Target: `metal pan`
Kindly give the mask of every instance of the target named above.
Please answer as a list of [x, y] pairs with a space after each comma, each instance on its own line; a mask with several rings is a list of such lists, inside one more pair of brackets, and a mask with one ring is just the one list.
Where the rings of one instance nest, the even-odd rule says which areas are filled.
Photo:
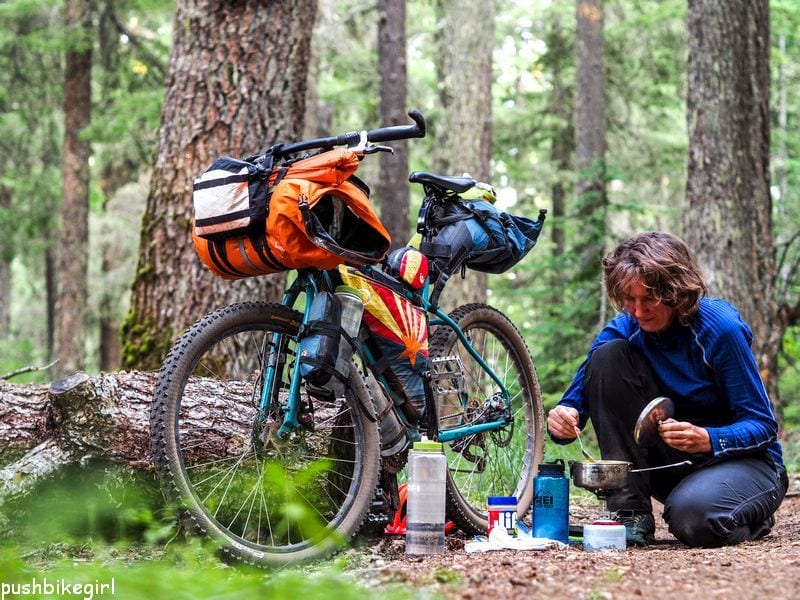
[[630, 474], [678, 467], [692, 464], [690, 460], [660, 466], [637, 469], [632, 469], [632, 463], [627, 461], [599, 460], [594, 462], [576, 461], [570, 461], [570, 472], [574, 485], [591, 491], [604, 490], [614, 490], [623, 488], [627, 483]]

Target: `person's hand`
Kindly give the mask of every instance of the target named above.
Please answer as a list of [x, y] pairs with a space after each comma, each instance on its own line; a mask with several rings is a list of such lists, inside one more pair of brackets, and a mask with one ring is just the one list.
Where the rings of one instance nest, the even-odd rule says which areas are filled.
[[659, 424], [658, 430], [659, 434], [666, 444], [671, 447], [689, 453], [696, 453], [711, 452], [712, 448], [709, 432], [704, 428], [699, 427], [688, 422], [678, 421], [671, 419], [666, 419]]
[[571, 440], [577, 438], [578, 429], [579, 415], [578, 411], [574, 408], [563, 405], [558, 405], [548, 412], [548, 430], [553, 437], [560, 439], [566, 439]]

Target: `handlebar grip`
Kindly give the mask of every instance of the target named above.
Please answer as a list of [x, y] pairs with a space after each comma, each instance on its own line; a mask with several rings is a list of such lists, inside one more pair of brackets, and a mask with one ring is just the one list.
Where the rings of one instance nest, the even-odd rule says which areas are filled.
[[426, 125], [425, 118], [419, 110], [413, 108], [406, 114], [414, 121], [414, 125], [389, 126], [368, 131], [367, 136], [368, 141], [373, 142], [382, 142], [414, 138], [421, 138], [426, 136]]
[[[277, 158], [284, 157], [301, 151], [319, 148], [330, 148], [336, 146], [342, 146], [355, 147], [361, 140], [361, 132], [355, 131], [335, 136], [315, 139], [286, 144], [277, 144], [271, 148], [273, 156]], [[426, 127], [425, 118], [419, 110], [413, 109], [408, 112], [408, 116], [414, 121], [414, 125], [390, 126], [367, 131], [367, 140], [371, 142], [381, 142], [424, 137], [426, 133]]]

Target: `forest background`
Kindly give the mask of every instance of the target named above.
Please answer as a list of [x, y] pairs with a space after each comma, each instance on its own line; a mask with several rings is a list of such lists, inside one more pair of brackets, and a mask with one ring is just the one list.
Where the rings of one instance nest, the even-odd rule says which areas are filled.
[[[585, 273], [587, 240], [598, 245], [592, 259], [638, 230], [663, 229], [694, 239], [701, 224], [688, 222], [687, 162], [687, 21], [690, 9], [685, 1], [606, 0], [601, 46], [604, 57], [605, 166], [602, 181], [607, 205], [597, 214], [576, 200], [581, 174], [575, 156], [576, 114], [578, 105], [575, 2], [496, 0], [491, 21], [473, 25], [476, 33], [488, 28], [492, 43], [491, 87], [467, 81], [465, 91], [490, 99], [491, 147], [490, 172], [472, 174], [492, 181], [506, 210], [531, 216], [540, 208], [550, 209], [546, 235], [526, 259], [509, 272], [485, 281], [485, 297], [512, 318], [532, 350], [548, 407], [556, 402], [601, 323], [610, 315], [596, 273]], [[141, 231], [157, 149], [173, 35], [175, 3], [150, 0], [98, 0], [91, 5], [91, 35], [83, 38], [65, 28], [64, 1], [11, 0], [0, 5], [0, 82], [0, 376], [30, 366], [51, 364], [64, 342], [59, 322], [70, 259], [59, 239], [72, 223], [63, 221], [64, 141], [71, 134], [88, 147], [88, 227], [82, 235], [89, 248], [86, 309], [80, 332], [75, 365], [91, 373], [138, 365], [130, 297], [132, 286], [148, 275], [141, 267]], [[774, 295], [761, 288], [745, 290], [759, 304], [777, 303], [784, 311], [780, 339], [776, 341], [774, 401], [781, 417], [787, 461], [795, 472], [800, 464], [800, 448], [795, 431], [800, 430], [800, 342], [799, 217], [800, 138], [794, 126], [800, 113], [800, 14], [792, 0], [770, 0], [770, 188], [775, 269]], [[302, 138], [381, 126], [377, 5], [352, 0], [319, 0], [311, 43]], [[443, 72], [438, 40], [447, 11], [457, 15], [459, 2], [412, 0], [405, 3], [407, 76], [405, 106], [419, 108], [429, 120], [429, 136], [408, 144], [408, 170], [433, 170], [444, 164], [454, 176], [465, 170], [442, 159], [442, 146], [453, 142], [442, 90], [459, 69]], [[92, 47], [90, 119], [75, 131], [65, 116], [65, 56], [88, 45]], [[62, 361], [46, 370], [21, 373], [14, 382], [48, 382], [66, 367]], [[374, 186], [383, 177], [378, 160], [365, 162], [359, 174]], [[411, 188], [409, 237], [422, 190]], [[170, 344], [178, 331], [163, 336], [158, 353]], [[759, 219], [756, 208], [738, 218]], [[485, 135], [476, 125], [465, 137]], [[225, 298], [214, 298], [210, 305], [224, 304]]]
[[[549, 232], [532, 253], [510, 272], [488, 279], [487, 299], [511, 316], [532, 349], [545, 393], [552, 397], [564, 388], [590, 340], [611, 309], [601, 304], [598, 277], [581, 278], [577, 272], [589, 228], [599, 226], [574, 199], [578, 172], [574, 165], [575, 59], [575, 13], [573, 3], [499, 1], [495, 4], [491, 119], [491, 182], [499, 191], [502, 208], [534, 216], [539, 208], [550, 209]], [[73, 39], [65, 32], [62, 1], [26, 2], [21, 0], [3, 4], [0, 136], [0, 374], [53, 361], [58, 351], [59, 226], [61, 204], [64, 136], [64, 54]], [[137, 276], [141, 222], [156, 150], [175, 8], [169, 1], [96, 2], [90, 42], [93, 46], [91, 118], [78, 136], [89, 145], [88, 294], [78, 366], [90, 372], [117, 370], [123, 363], [121, 328], [129, 311], [131, 286]], [[678, 0], [653, 3], [617, 0], [605, 3], [604, 41], [605, 65], [606, 218], [599, 224], [603, 252], [628, 235], [648, 229], [663, 229], [686, 236], [687, 154], [686, 97], [687, 5]], [[770, 1], [771, 23], [770, 94], [773, 237], [779, 272], [775, 301], [789, 312], [779, 351], [779, 407], [788, 429], [800, 424], [797, 314], [797, 222], [800, 136], [792, 126], [800, 109], [796, 10], [790, 0]], [[304, 133], [307, 137], [380, 126], [376, 4], [321, 1], [313, 34]], [[437, 71], [436, 40], [442, 9], [430, 0], [408, 1], [406, 107], [419, 107], [429, 120], [429, 136], [409, 144], [409, 170], [430, 169], [442, 163], [440, 146], [446, 133], [440, 90], [446, 74]], [[379, 161], [366, 161], [360, 172], [374, 187], [381, 178]], [[15, 382], [44, 381], [54, 369], [15, 377]], [[422, 190], [412, 188], [408, 238]], [[553, 216], [554, 196], [567, 190], [567, 205]], [[766, 303], [758, 289], [745, 292]], [[456, 163], [447, 172], [461, 174]]]

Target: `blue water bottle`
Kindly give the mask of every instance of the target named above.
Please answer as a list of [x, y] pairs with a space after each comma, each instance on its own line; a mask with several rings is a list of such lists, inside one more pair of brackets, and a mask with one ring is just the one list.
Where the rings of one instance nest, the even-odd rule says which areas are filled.
[[534, 498], [532, 516], [532, 536], [546, 538], [568, 543], [569, 521], [569, 482], [565, 474], [564, 462], [560, 459], [552, 463], [540, 463], [538, 474], [534, 479]]

